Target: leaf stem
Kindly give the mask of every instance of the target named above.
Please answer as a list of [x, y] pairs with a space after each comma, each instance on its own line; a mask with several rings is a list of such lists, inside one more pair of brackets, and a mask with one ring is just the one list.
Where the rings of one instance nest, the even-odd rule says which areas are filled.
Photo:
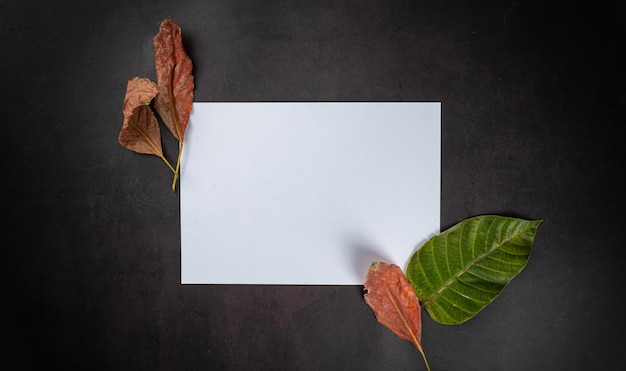
[[418, 350], [422, 356], [423, 359], [428, 371], [431, 371], [429, 364], [427, 360], [424, 352], [422, 348], [419, 344], [416, 344]]
[[174, 176], [172, 184], [172, 191], [175, 191], [176, 185], [177, 180], [179, 175], [181, 158], [183, 147], [183, 141], [179, 141], [179, 149], [176, 166], [175, 171], [173, 168], [174, 174]]
[[176, 171], [166, 158], [164, 156], [160, 156], [160, 157], [170, 169], [173, 173], [176, 173]]

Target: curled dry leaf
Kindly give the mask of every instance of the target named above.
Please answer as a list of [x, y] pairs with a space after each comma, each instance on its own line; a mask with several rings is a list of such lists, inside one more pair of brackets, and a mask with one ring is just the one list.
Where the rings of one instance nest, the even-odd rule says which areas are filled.
[[153, 39], [155, 50], [155, 59], [158, 93], [155, 99], [155, 108], [165, 124], [179, 142], [183, 142], [184, 136], [188, 123], [193, 103], [194, 77], [192, 73], [193, 63], [183, 47], [181, 28], [167, 17], [161, 24], [158, 34]]
[[369, 268], [364, 285], [364, 300], [374, 312], [377, 320], [401, 338], [414, 344], [421, 354], [428, 369], [430, 369], [421, 345], [421, 314], [419, 301], [411, 284], [397, 265], [381, 262], [373, 262]]
[[152, 154], [163, 158], [160, 133], [158, 122], [149, 105], [158, 92], [155, 84], [147, 78], [142, 78], [136, 77], [128, 81], [126, 93], [124, 101], [123, 110], [124, 119], [122, 128], [119, 134], [118, 139], [121, 145], [135, 152], [146, 154]]
[[185, 133], [192, 108], [193, 101], [194, 77], [192, 73], [193, 65], [183, 46], [181, 28], [167, 17], [161, 24], [158, 34], [153, 38], [155, 50], [155, 59], [158, 93], [155, 99], [155, 108], [165, 124], [179, 142], [179, 148], [172, 188], [174, 190], [179, 171]]

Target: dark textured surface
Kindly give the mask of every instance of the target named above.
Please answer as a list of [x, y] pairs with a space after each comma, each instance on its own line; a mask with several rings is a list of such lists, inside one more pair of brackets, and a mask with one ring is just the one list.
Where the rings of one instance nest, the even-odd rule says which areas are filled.
[[[529, 265], [492, 304], [463, 326], [440, 326], [424, 315], [423, 344], [433, 370], [618, 370], [624, 363], [624, 322], [619, 301], [625, 260], [621, 201], [626, 90], [623, 19], [615, 6], [600, 3], [560, 6], [542, 2], [492, 1], [24, 1], [0, 1], [0, 55], [2, 138], [2, 204], [5, 254], [3, 259], [5, 341], [4, 358], [40, 368], [133, 370], [425, 370], [418, 352], [378, 323], [362, 300], [361, 287], [239, 286], [180, 286], [179, 194], [169, 190], [170, 174], [160, 159], [134, 154], [117, 144], [126, 80], [135, 76], [155, 78], [152, 39], [162, 18], [169, 16], [182, 27], [185, 45], [195, 65], [196, 101], [442, 101], [442, 230], [470, 216], [492, 213], [543, 220]], [[165, 135], [166, 155], [175, 156], [175, 141]]]

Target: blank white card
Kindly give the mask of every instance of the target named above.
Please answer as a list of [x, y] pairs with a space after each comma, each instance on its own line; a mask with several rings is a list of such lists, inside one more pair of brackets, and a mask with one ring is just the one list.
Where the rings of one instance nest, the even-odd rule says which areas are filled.
[[412, 253], [431, 236], [440, 232], [441, 105], [437, 102], [260, 102], [256, 103], [195, 103], [185, 137], [180, 178], [181, 220], [181, 283], [186, 284], [279, 284], [302, 285], [362, 285], [371, 261], [383, 261], [399, 265], [404, 269]]

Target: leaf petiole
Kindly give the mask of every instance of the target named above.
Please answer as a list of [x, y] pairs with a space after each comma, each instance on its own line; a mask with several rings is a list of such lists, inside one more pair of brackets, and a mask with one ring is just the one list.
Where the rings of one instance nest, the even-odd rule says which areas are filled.
[[170, 167], [174, 173], [174, 176], [172, 184], [172, 190], [175, 191], [176, 183], [179, 175], [180, 169], [180, 164], [183, 147], [183, 141], [179, 141], [179, 150], [177, 160], [176, 167], [174, 170], [170, 165]]
[[176, 171], [166, 158], [164, 156], [160, 156], [160, 157], [165, 163], [174, 174]]
[[427, 360], [424, 352], [422, 348], [419, 344], [416, 344], [418, 350], [422, 356], [423, 359], [425, 364], [428, 371], [431, 371], [429, 364]]

